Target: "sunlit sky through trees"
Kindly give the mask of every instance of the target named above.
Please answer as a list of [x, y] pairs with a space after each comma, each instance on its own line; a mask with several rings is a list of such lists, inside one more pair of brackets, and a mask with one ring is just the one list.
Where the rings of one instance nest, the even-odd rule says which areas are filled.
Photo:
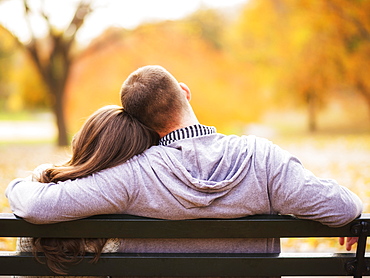
[[[87, 18], [86, 23], [77, 36], [77, 41], [82, 44], [86, 44], [96, 37], [109, 27], [114, 26], [130, 29], [136, 27], [142, 23], [161, 20], [176, 20], [192, 13], [201, 7], [218, 8], [224, 9], [242, 4], [249, 0], [154, 0], [139, 0], [131, 1], [109, 0], [92, 0], [94, 10], [92, 14]], [[0, 3], [0, 23], [10, 30], [22, 40], [27, 41], [30, 36], [28, 28], [23, 16], [23, 2], [20, 0], [2, 0]], [[73, 15], [76, 6], [79, 1], [75, 0], [69, 0], [57, 1], [49, 0], [43, 1], [37, 0], [29, 1], [32, 8], [40, 9], [41, 3], [45, 2], [46, 10], [54, 26], [60, 27], [62, 29], [66, 26]], [[47, 30], [40, 17], [35, 16], [31, 21], [38, 36], [43, 36]]]

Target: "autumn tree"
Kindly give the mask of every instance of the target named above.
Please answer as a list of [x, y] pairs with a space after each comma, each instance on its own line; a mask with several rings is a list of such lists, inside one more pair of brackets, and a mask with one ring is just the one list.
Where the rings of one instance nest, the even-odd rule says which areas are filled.
[[0, 35], [1, 39], [0, 44], [0, 64], [2, 65], [0, 68], [0, 109], [4, 109], [6, 105], [6, 101], [9, 97], [9, 93], [6, 87], [7, 87], [7, 81], [6, 83], [7, 75], [7, 70], [10, 66], [13, 52], [12, 50], [14, 46], [12, 42], [12, 37], [7, 30], [0, 25]]
[[326, 2], [326, 9], [331, 16], [331, 20], [334, 25], [332, 37], [332, 42], [342, 49], [342, 54], [339, 61], [341, 67], [343, 83], [346, 87], [350, 86], [363, 97], [368, 107], [370, 117], [370, 79], [368, 73], [368, 69], [370, 62], [370, 1], [331, 0]]
[[229, 35], [233, 55], [245, 63], [253, 65], [259, 90], [269, 88], [273, 95], [282, 99], [293, 100], [297, 103], [303, 103], [307, 109], [309, 131], [316, 131], [318, 111], [342, 91], [352, 94], [356, 91], [362, 94], [370, 109], [370, 84], [366, 68], [369, 63], [370, 51], [370, 21], [368, 15], [370, 11], [370, 1], [333, 0], [329, 1], [291, 0], [273, 0], [261, 1], [251, 0], [245, 7], [233, 30]]
[[222, 14], [219, 10], [202, 8], [196, 11], [186, 18], [181, 21], [186, 25], [189, 35], [201, 38], [205, 41], [209, 43], [216, 49], [221, 49], [223, 42], [223, 34], [228, 26], [228, 18]]
[[[36, 10], [31, 7], [29, 1], [23, 0], [24, 16], [29, 30], [30, 38], [29, 42], [23, 43], [18, 39], [18, 44], [26, 50], [34, 63], [47, 89], [50, 102], [55, 117], [58, 130], [58, 137], [57, 142], [59, 146], [63, 146], [68, 145], [67, 131], [64, 112], [64, 93], [73, 60], [73, 47], [76, 35], [78, 31], [83, 24], [86, 17], [92, 12], [91, 5], [89, 2], [80, 1], [77, 6], [72, 19], [65, 30], [60, 30], [53, 25], [49, 15], [46, 10], [43, 1], [40, 10]], [[43, 20], [47, 28], [47, 32], [46, 36], [41, 38], [36, 36], [36, 33], [31, 23], [31, 19], [35, 14], [39, 15]]]
[[329, 1], [311, 1], [305, 0], [293, 2], [288, 0], [284, 0], [284, 4], [291, 9], [290, 18], [297, 17], [296, 22], [301, 22], [300, 26], [290, 30], [290, 37], [292, 41], [304, 33], [304, 41], [296, 49], [294, 57], [295, 64], [286, 79], [290, 80], [291, 88], [303, 94], [307, 102], [309, 114], [309, 127], [313, 132], [316, 128], [316, 115], [320, 103], [326, 103], [343, 91], [353, 95], [357, 92], [361, 94], [370, 111], [370, 84], [366, 68], [370, 62], [370, 21], [368, 15], [370, 11], [370, 1], [335, 0]]
[[[109, 103], [119, 103], [119, 89], [123, 81], [133, 70], [145, 65], [158, 64], [163, 66], [171, 72], [180, 82], [184, 82], [190, 87], [192, 94], [191, 104], [201, 122], [208, 125], [215, 125], [220, 132], [229, 133], [243, 132], [246, 124], [252, 121], [257, 121], [261, 114], [259, 99], [250, 88], [254, 81], [240, 73], [250, 71], [250, 68], [229, 60], [229, 56], [217, 44], [221, 35], [211, 21], [200, 21], [198, 14], [182, 20], [143, 24], [132, 30], [125, 30], [121, 28], [111, 28], [93, 41], [80, 55], [73, 67], [73, 73], [68, 84], [67, 97], [69, 119], [83, 118], [102, 105]], [[207, 13], [200, 16], [214, 18], [213, 13]], [[99, 76], [98, 80], [91, 82], [92, 76]], [[74, 131], [78, 128], [75, 120], [70, 124], [75, 124]], [[89, 102], [85, 102], [88, 97]]]
[[285, 15], [279, 15], [289, 22], [286, 38], [290, 50], [288, 55], [283, 63], [284, 69], [278, 81], [278, 87], [282, 90], [287, 90], [293, 98], [305, 104], [307, 111], [308, 127], [309, 131], [314, 132], [317, 130], [318, 114], [319, 110], [329, 102], [333, 96], [333, 92], [338, 89], [338, 81], [341, 75], [338, 65], [338, 60], [340, 51], [332, 39], [333, 27], [332, 21], [329, 20], [324, 8], [325, 1], [308, 1], [304, 0], [295, 2], [288, 0], [280, 1], [280, 3], [285, 11]]

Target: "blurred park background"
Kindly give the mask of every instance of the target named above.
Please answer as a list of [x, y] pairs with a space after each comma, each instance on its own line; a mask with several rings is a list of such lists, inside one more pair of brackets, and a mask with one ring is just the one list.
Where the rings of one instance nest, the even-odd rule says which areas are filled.
[[[189, 0], [123, 1], [115, 0], [67, 1], [37, 0], [0, 0], [0, 212], [10, 212], [9, 206], [3, 193], [8, 183], [14, 178], [27, 176], [40, 163], [60, 163], [68, 159], [70, 139], [89, 115], [99, 107], [109, 104], [120, 104], [119, 95], [120, 86], [129, 73], [141, 66], [155, 63], [164, 66], [180, 81], [186, 83], [192, 91], [192, 105], [201, 123], [217, 127], [218, 131], [227, 134], [253, 134], [266, 137], [299, 157], [305, 166], [320, 177], [335, 179], [361, 196], [365, 205], [365, 212], [369, 212], [370, 190], [370, 1], [366, 0]], [[283, 245], [286, 250], [326, 250], [338, 248], [335, 239], [324, 241], [311, 239], [300, 242], [286, 240]], [[9, 248], [13, 241], [0, 241], [0, 249]]]

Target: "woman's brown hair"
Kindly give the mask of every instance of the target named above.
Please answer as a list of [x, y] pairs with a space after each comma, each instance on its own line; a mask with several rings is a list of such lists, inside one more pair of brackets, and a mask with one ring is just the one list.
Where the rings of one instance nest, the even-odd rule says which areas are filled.
[[[75, 136], [72, 141], [72, 157], [66, 164], [47, 169], [37, 178], [41, 183], [54, 182], [80, 178], [105, 169], [113, 167], [125, 162], [134, 156], [142, 152], [151, 146], [157, 144], [159, 137], [157, 133], [145, 126], [118, 106], [105, 106], [94, 113], [89, 117], [80, 130]], [[66, 274], [65, 263], [78, 263], [78, 257], [86, 254], [86, 246], [95, 253], [94, 262], [98, 260], [108, 239], [69, 239], [33, 238], [33, 250], [36, 257], [40, 262], [37, 252], [45, 253], [46, 263], [53, 272], [60, 274]]]

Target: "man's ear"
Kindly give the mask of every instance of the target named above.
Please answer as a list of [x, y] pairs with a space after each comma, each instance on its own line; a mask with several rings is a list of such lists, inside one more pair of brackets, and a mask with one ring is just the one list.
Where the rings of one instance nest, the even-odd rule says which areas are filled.
[[186, 97], [189, 102], [191, 99], [191, 92], [189, 88], [185, 83], [179, 82], [179, 84], [182, 90], [186, 93]]

